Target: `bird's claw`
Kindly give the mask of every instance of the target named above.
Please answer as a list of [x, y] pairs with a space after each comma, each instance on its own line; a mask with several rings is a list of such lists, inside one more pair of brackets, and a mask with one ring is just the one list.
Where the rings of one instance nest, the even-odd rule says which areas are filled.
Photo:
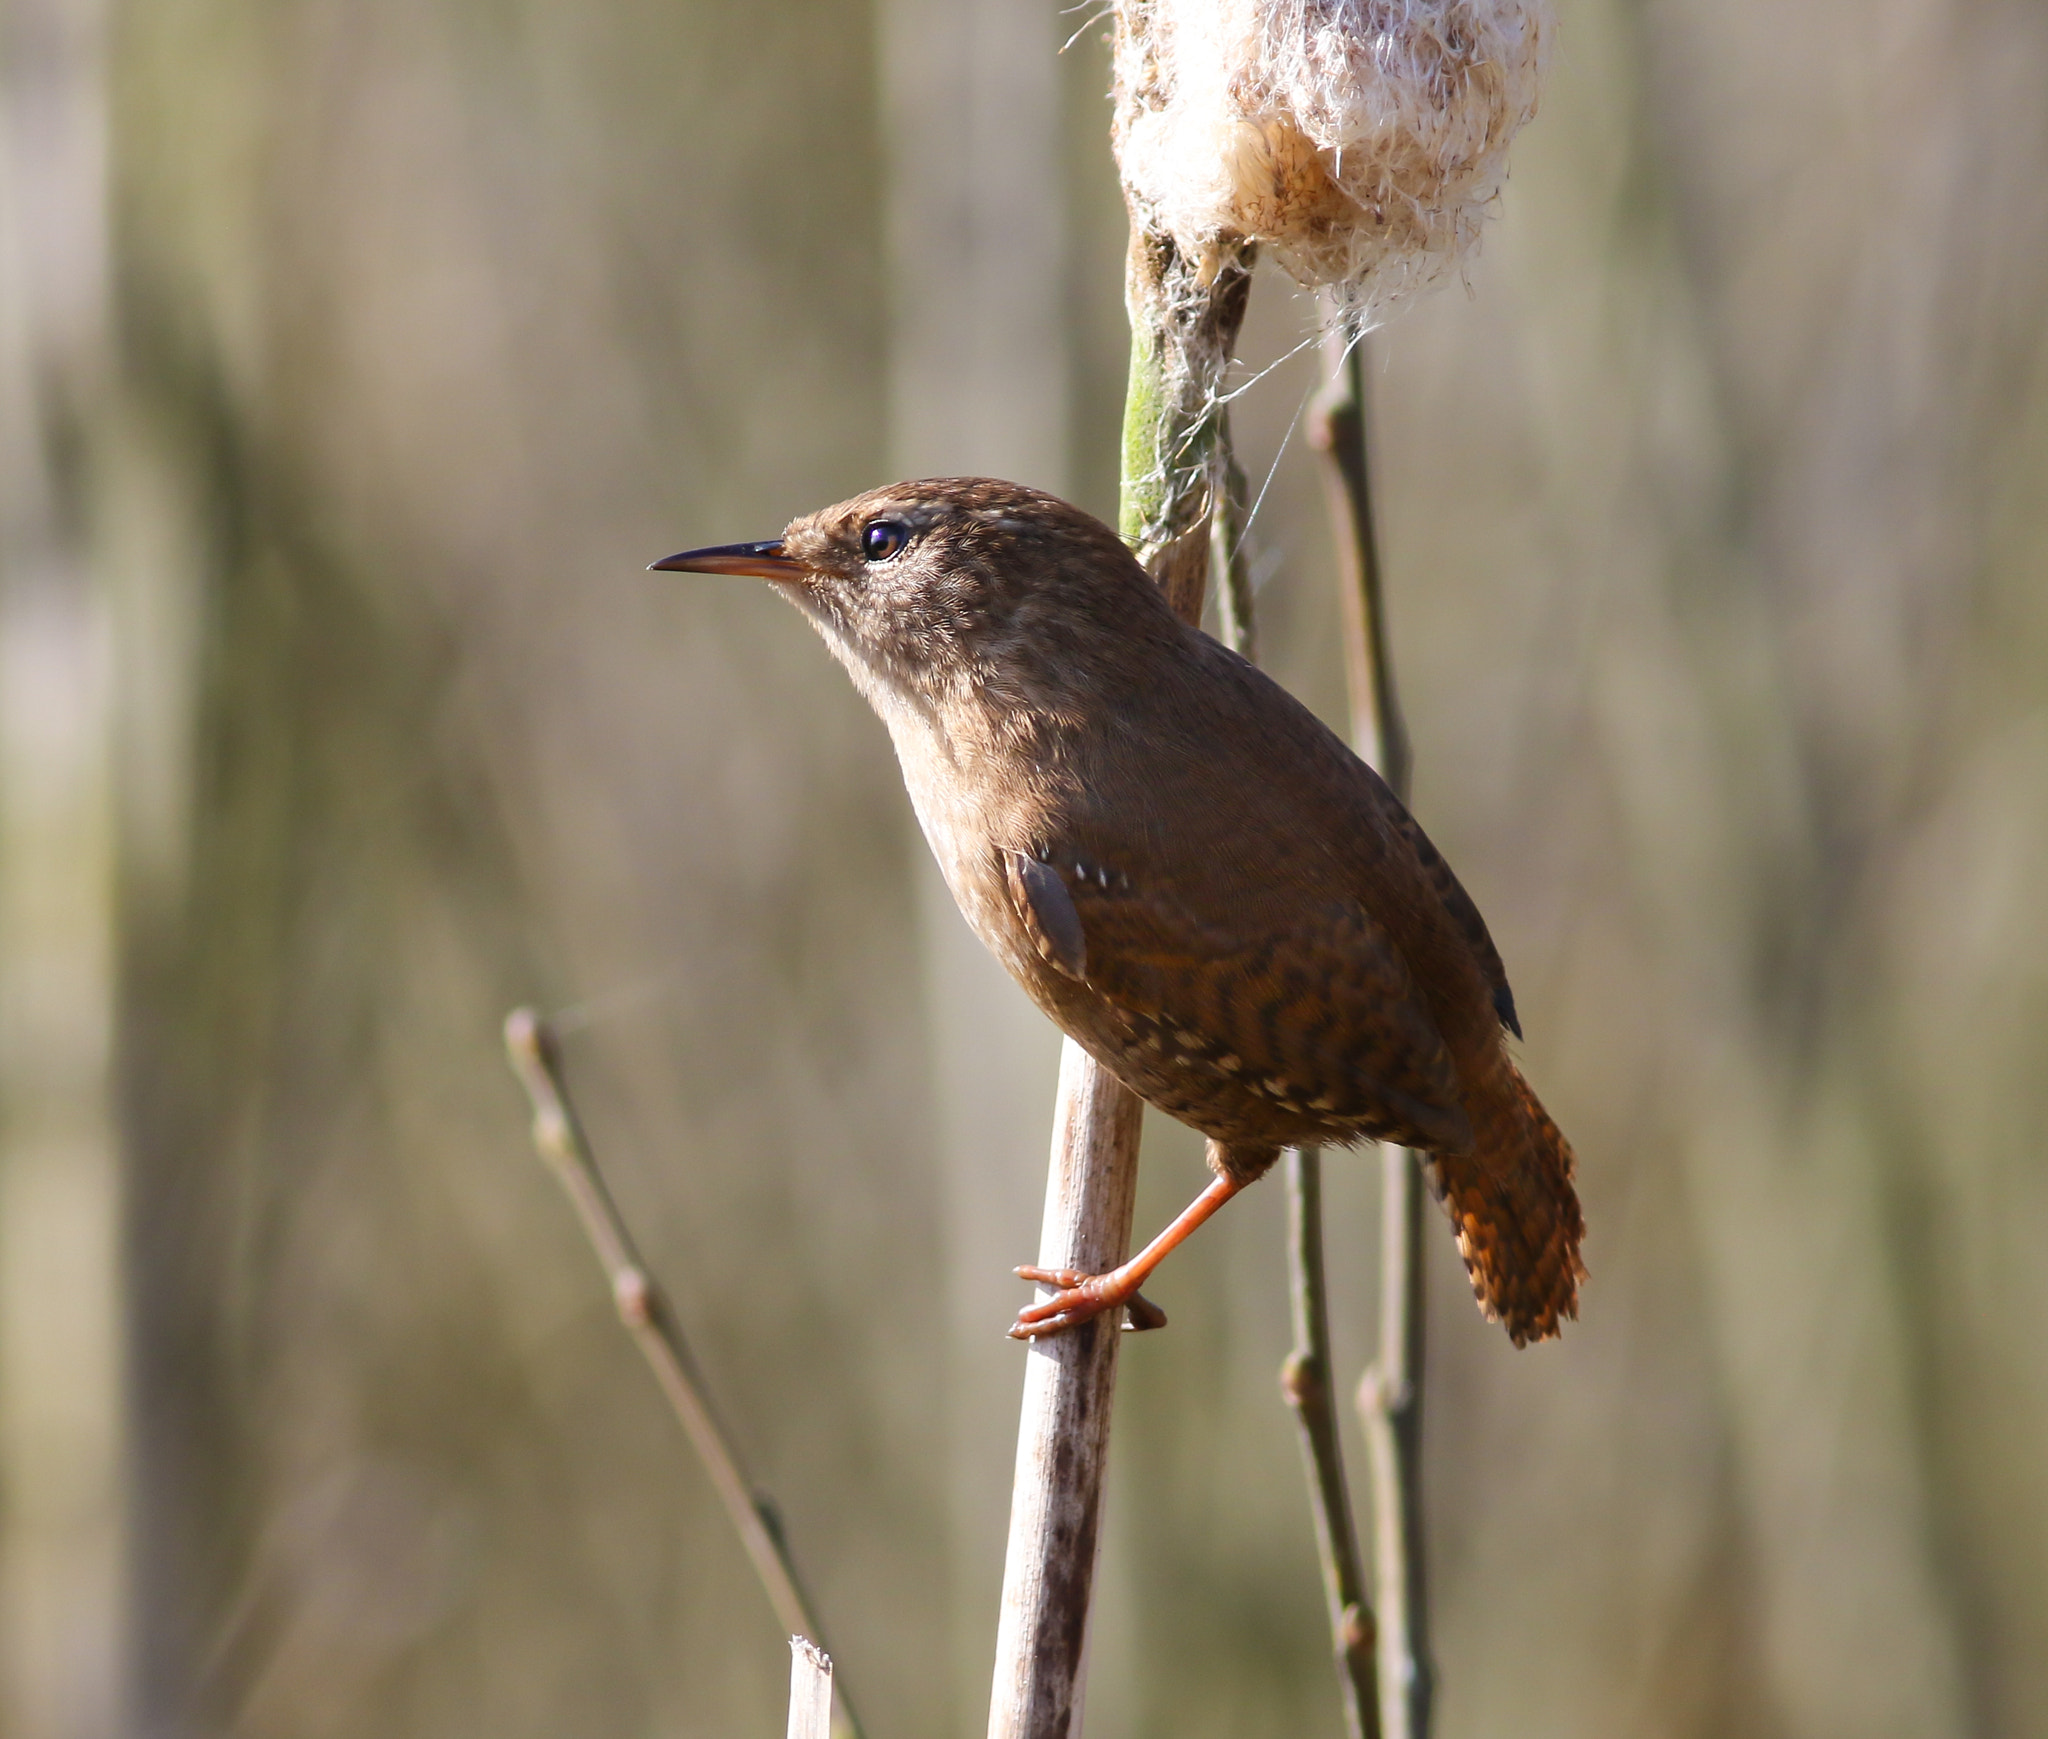
[[1164, 1328], [1169, 1320], [1163, 1309], [1137, 1292], [1132, 1292], [1125, 1301], [1126, 1320], [1123, 1326], [1127, 1332], [1142, 1332]]
[[1052, 1297], [1023, 1309], [1008, 1332], [1011, 1339], [1027, 1340], [1048, 1336], [1093, 1319], [1105, 1310], [1121, 1305], [1127, 1317], [1123, 1327], [1135, 1333], [1165, 1327], [1168, 1319], [1165, 1312], [1136, 1289], [1118, 1280], [1115, 1274], [1090, 1275], [1077, 1270], [1054, 1270], [1022, 1265], [1015, 1270], [1017, 1277], [1057, 1289]]

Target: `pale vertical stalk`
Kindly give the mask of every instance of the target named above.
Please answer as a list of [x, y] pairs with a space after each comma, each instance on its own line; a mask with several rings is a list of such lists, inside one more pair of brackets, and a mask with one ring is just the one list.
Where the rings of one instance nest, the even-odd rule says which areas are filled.
[[[1080, 1731], [1081, 1671], [1098, 1543], [1121, 1312], [1107, 1312], [1083, 1324], [1029, 1344], [989, 1727], [990, 1739], [1067, 1739]], [[1039, 1265], [1101, 1272], [1124, 1260], [1135, 1196], [1142, 1103], [1069, 1039], [1064, 1045]]]
[[831, 1739], [833, 1711], [833, 1664], [830, 1656], [804, 1636], [792, 1634], [790, 1642], [792, 1660], [787, 1739]]
[[[990, 1739], [1073, 1739], [1080, 1731], [1081, 1676], [1100, 1523], [1119, 1325], [1116, 1312], [1031, 1344], [1027, 1367], [989, 1724]], [[1217, 389], [1245, 309], [1250, 279], [1242, 263], [1231, 261], [1202, 284], [1172, 243], [1134, 223], [1125, 293], [1132, 326], [1132, 364], [1125, 418], [1121, 530], [1184, 619], [1199, 620], [1206, 588], [1222, 414]], [[1142, 1103], [1069, 1040], [1063, 1054], [1039, 1266], [1100, 1273], [1125, 1259], [1135, 1190]]]
[[[1358, 1399], [1371, 1463], [1381, 1723], [1386, 1739], [1426, 1739], [1434, 1689], [1429, 1653], [1420, 1474], [1424, 1330], [1423, 1197], [1419, 1159], [1405, 1148], [1382, 1146], [1380, 1355], [1361, 1383]], [[1323, 453], [1339, 571], [1354, 745], [1406, 802], [1412, 758], [1395, 691], [1370, 488], [1362, 346], [1334, 313], [1325, 346], [1329, 380], [1310, 424], [1310, 440]]]

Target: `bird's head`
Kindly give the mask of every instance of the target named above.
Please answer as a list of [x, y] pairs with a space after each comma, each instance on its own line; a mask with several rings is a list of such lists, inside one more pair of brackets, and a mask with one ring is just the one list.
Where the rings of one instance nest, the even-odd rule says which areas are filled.
[[896, 483], [797, 519], [775, 540], [691, 550], [652, 564], [658, 570], [747, 575], [770, 580], [811, 619], [875, 705], [888, 716], [892, 700], [925, 708], [971, 698], [993, 705], [1057, 706], [1060, 692], [1114, 654], [1115, 645], [1178, 632], [1178, 624], [1143, 570], [1111, 528], [1058, 498], [1022, 485], [981, 478], [948, 478]]

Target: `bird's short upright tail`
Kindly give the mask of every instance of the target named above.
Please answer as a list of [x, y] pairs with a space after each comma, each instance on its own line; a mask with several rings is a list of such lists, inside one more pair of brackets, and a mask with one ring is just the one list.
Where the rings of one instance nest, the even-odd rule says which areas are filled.
[[1576, 1317], [1578, 1283], [1587, 1274], [1579, 1253], [1585, 1224], [1573, 1183], [1574, 1159], [1569, 1145], [1510, 1060], [1504, 1056], [1486, 1106], [1474, 1119], [1475, 1143], [1470, 1154], [1433, 1156], [1435, 1175], [1478, 1301], [1487, 1318], [1501, 1322], [1517, 1346], [1558, 1335], [1563, 1319]]

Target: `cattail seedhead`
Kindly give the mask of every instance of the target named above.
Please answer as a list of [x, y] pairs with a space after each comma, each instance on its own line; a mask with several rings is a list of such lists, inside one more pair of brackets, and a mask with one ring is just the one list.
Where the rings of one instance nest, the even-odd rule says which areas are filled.
[[1137, 212], [1193, 259], [1212, 261], [1241, 242], [1256, 242], [1304, 285], [1330, 288], [1354, 314], [1368, 317], [1450, 273], [1476, 245], [1482, 217], [1505, 175], [1507, 144], [1536, 109], [1538, 74], [1553, 26], [1547, 0], [1123, 0], [1118, 9], [1116, 150], [1127, 194]]

